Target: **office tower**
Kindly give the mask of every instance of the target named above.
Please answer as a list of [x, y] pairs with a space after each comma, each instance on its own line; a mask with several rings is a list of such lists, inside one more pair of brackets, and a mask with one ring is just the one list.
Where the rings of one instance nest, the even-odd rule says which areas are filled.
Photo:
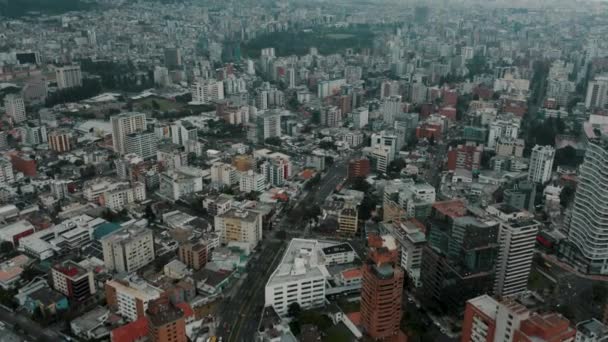
[[48, 140], [49, 148], [54, 151], [60, 153], [70, 151], [72, 147], [72, 134], [70, 130], [62, 129], [57, 129], [52, 131], [48, 135]]
[[153, 261], [155, 257], [153, 236], [152, 231], [146, 228], [134, 228], [123, 228], [105, 236], [101, 240], [104, 262], [107, 270], [119, 273], [127, 272], [133, 272]]
[[242, 192], [248, 193], [252, 191], [261, 192], [265, 191], [266, 185], [266, 178], [263, 174], [257, 173], [256, 174], [253, 170], [249, 170], [241, 173], [239, 185], [239, 190]]
[[206, 264], [208, 259], [208, 248], [206, 244], [202, 241], [195, 241], [193, 242], [189, 241], [180, 245], [178, 250], [178, 254], [179, 260], [185, 264], [189, 267], [195, 270], [199, 270], [203, 268]]
[[461, 201], [438, 202], [434, 204], [429, 222], [429, 227], [426, 233], [428, 243], [423, 250], [421, 279], [422, 301], [429, 307], [448, 313], [454, 313], [462, 310], [466, 300], [492, 291], [494, 280], [494, 269], [498, 248], [497, 240], [499, 228], [499, 224], [495, 219], [472, 216]]
[[597, 76], [594, 80], [589, 82], [585, 102], [585, 106], [588, 108], [604, 108], [608, 103], [608, 78], [607, 74], [602, 76]]
[[52, 267], [52, 274], [53, 288], [67, 296], [70, 300], [81, 301], [96, 293], [96, 289], [92, 271], [88, 271], [74, 261], [69, 260], [57, 264]]
[[4, 104], [7, 116], [12, 119], [13, 123], [21, 123], [27, 119], [24, 101], [22, 97], [15, 94], [7, 94], [4, 99]]
[[70, 65], [56, 68], [56, 78], [57, 84], [59, 89], [64, 89], [82, 86], [82, 76], [81, 69], [79, 65]]
[[519, 294], [527, 290], [527, 284], [533, 260], [535, 243], [540, 224], [536, 221], [529, 219], [518, 219], [501, 223], [498, 238], [499, 252], [496, 264], [496, 272], [494, 284], [494, 295], [500, 298], [507, 296]]
[[606, 173], [606, 166], [608, 162], [608, 139], [607, 126], [594, 126], [588, 122], [584, 128], [587, 142], [585, 156], [578, 176], [579, 180], [572, 209], [572, 214], [568, 236], [568, 244], [560, 245], [561, 253], [565, 255], [576, 268], [583, 272], [591, 274], [608, 274], [608, 243], [603, 237], [608, 231], [608, 193], [606, 189], [608, 185], [608, 173]]
[[193, 86], [191, 90], [192, 96], [192, 104], [208, 104], [212, 102], [224, 99], [224, 89], [223, 82], [211, 79], [206, 79], [204, 80], [198, 80]]
[[402, 107], [402, 100], [401, 96], [397, 95], [393, 95], [388, 97], [383, 98], [380, 107], [380, 112], [382, 116], [383, 122], [390, 127], [392, 127], [395, 121], [396, 116], [403, 112]]
[[251, 249], [255, 248], [260, 240], [262, 239], [262, 219], [258, 212], [250, 210], [230, 209], [230, 210], [222, 214], [215, 216], [214, 221], [215, 230], [220, 234], [221, 243], [238, 242], [248, 244]]
[[573, 342], [577, 331], [570, 326], [570, 322], [559, 314], [551, 312], [540, 314], [513, 300], [507, 300], [500, 302], [487, 295], [482, 295], [467, 301], [462, 328], [461, 342], [531, 342], [535, 341], [554, 342]]
[[369, 121], [369, 112], [368, 108], [364, 107], [361, 107], [354, 109], [351, 115], [353, 123], [353, 127], [356, 129], [361, 129], [367, 125]]
[[530, 159], [530, 163], [528, 173], [528, 180], [539, 184], [543, 184], [547, 182], [551, 179], [553, 164], [555, 153], [555, 149], [550, 146], [544, 146], [536, 145], [532, 150]]
[[124, 141], [126, 154], [134, 154], [144, 159], [149, 159], [157, 155], [157, 139], [156, 134], [152, 131], [140, 131], [132, 133], [126, 135]]
[[169, 69], [176, 69], [181, 67], [182, 63], [181, 52], [179, 48], [165, 48], [164, 50], [165, 62], [165, 66]]
[[180, 120], [170, 126], [172, 142], [178, 145], [185, 146], [187, 142], [191, 140], [194, 141], [198, 141], [198, 130], [191, 122], [184, 120]]
[[361, 313], [361, 322], [364, 332], [376, 340], [389, 338], [398, 335], [402, 314], [402, 300], [404, 272], [398, 265], [398, 258], [399, 252], [395, 239], [389, 235], [377, 235], [373, 234], [368, 237], [368, 244], [369, 248], [368, 257], [362, 268]]
[[115, 152], [122, 154], [126, 154], [126, 135], [146, 130], [146, 118], [145, 114], [133, 112], [131, 113], [125, 113], [114, 116], [111, 117], [113, 147]]

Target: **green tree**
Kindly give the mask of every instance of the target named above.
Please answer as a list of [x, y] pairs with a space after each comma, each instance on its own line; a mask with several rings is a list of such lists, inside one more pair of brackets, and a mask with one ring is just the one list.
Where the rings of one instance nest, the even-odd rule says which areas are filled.
[[7, 253], [12, 252], [14, 249], [14, 247], [12, 243], [7, 241], [4, 241], [0, 243], [0, 253], [4, 254]]
[[289, 317], [298, 318], [300, 315], [302, 311], [300, 305], [296, 302], [292, 302], [288, 307], [288, 315]]
[[281, 137], [272, 137], [265, 139], [265, 144], [270, 145], [277, 146], [281, 146], [282, 142], [283, 141], [279, 138]]
[[326, 150], [336, 150], [337, 148], [337, 147], [334, 142], [325, 140], [324, 140], [319, 143], [319, 148]]

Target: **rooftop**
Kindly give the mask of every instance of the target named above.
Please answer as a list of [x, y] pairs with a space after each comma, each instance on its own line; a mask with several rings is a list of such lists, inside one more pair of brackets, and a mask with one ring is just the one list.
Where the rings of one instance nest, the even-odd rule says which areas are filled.
[[488, 295], [483, 295], [469, 300], [468, 302], [480, 311], [490, 318], [495, 319], [497, 314], [499, 303], [495, 299]]
[[254, 222], [258, 219], [258, 215], [256, 212], [249, 210], [243, 210], [234, 208], [229, 210], [223, 214], [218, 216], [225, 218], [229, 218], [238, 219], [249, 222]]
[[70, 278], [77, 278], [87, 274], [87, 270], [75, 262], [71, 260], [67, 260], [57, 264], [53, 267], [54, 269]]
[[340, 244], [323, 248], [322, 247], [323, 254], [327, 255], [350, 252], [354, 252], [354, 251], [350, 244], [346, 243], [341, 243], [343, 244]]

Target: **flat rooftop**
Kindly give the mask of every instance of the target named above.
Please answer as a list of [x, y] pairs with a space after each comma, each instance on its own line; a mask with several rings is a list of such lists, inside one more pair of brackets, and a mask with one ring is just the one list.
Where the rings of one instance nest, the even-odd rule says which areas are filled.
[[499, 303], [495, 299], [488, 295], [483, 295], [469, 300], [468, 302], [474, 306], [480, 311], [489, 317], [495, 319], [497, 314]]

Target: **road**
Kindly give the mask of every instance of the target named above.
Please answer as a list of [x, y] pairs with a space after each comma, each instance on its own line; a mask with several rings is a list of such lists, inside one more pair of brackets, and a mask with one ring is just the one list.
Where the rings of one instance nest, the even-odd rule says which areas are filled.
[[262, 241], [262, 251], [256, 259], [249, 262], [246, 272], [247, 276], [241, 284], [237, 284], [238, 287], [231, 291], [230, 297], [223, 300], [218, 311], [219, 320], [219, 325], [217, 329], [217, 335], [222, 337], [224, 341], [254, 341], [257, 330], [260, 315], [264, 305], [264, 294], [265, 286], [270, 276], [280, 261], [286, 245], [282, 242], [274, 242]]
[[52, 342], [63, 341], [63, 339], [57, 332], [44, 328], [37, 323], [24, 316], [11, 312], [1, 307], [0, 308], [0, 320], [8, 323], [12, 325], [16, 328], [23, 330], [25, 334], [37, 341], [46, 342]]

